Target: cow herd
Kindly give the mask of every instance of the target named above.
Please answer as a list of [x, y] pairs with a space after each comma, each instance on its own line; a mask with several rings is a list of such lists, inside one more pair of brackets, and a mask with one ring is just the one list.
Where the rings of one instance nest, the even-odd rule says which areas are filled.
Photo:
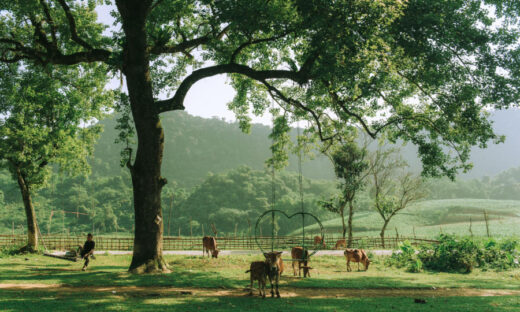
[[[265, 299], [265, 289], [268, 279], [271, 286], [271, 296], [280, 298], [280, 294], [278, 288], [280, 276], [284, 271], [284, 264], [281, 257], [282, 252], [273, 251], [273, 252], [264, 253], [265, 261], [255, 261], [250, 264], [250, 269], [245, 272], [250, 274], [250, 295], [253, 295], [253, 285], [254, 281], [258, 281], [260, 296]], [[293, 272], [294, 276], [300, 276], [303, 269], [303, 277], [310, 277], [310, 270], [313, 268], [308, 265], [309, 258], [309, 254], [308, 250], [302, 247], [293, 247], [291, 251], [291, 257]], [[364, 265], [365, 272], [368, 269], [370, 262], [366, 253], [363, 249], [352, 249], [346, 248], [344, 254], [348, 272], [352, 271], [350, 264], [352, 262], [358, 262], [358, 272], [360, 263]], [[218, 258], [219, 251], [217, 247], [217, 242], [215, 237], [203, 236], [203, 255], [214, 258]], [[324, 248], [326, 247], [325, 243], [321, 237], [317, 236], [314, 239], [314, 245], [320, 245]], [[346, 242], [343, 238], [336, 242], [335, 249], [344, 248], [346, 247]]]

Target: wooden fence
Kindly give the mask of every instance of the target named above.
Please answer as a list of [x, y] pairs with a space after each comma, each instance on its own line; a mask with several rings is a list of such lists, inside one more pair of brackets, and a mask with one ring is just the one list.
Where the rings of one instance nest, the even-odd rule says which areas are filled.
[[[58, 235], [44, 235], [42, 240], [46, 248], [50, 250], [69, 250], [83, 244], [86, 236]], [[260, 237], [256, 239], [264, 250], [289, 250], [295, 246], [301, 246], [303, 242], [302, 237], [294, 236], [280, 236], [272, 240], [271, 237]], [[133, 249], [133, 237], [112, 237], [99, 235], [95, 237], [96, 249], [101, 250], [128, 251]], [[258, 247], [255, 241], [255, 237], [245, 236], [239, 236], [237, 237], [217, 237], [218, 248], [222, 250], [257, 250]], [[163, 238], [163, 250], [202, 250], [202, 237], [170, 237]], [[420, 238], [402, 237], [387, 237], [385, 240], [385, 245], [384, 249], [395, 249], [399, 243], [408, 240], [414, 245], [425, 243], [438, 243], [438, 241]], [[353, 239], [353, 248], [377, 249], [383, 249], [380, 237], [357, 237]], [[20, 235], [0, 235], [0, 247], [5, 246], [22, 246], [26, 241], [26, 236]], [[336, 236], [325, 236], [326, 249], [333, 249], [337, 240], [341, 238]], [[314, 245], [313, 237], [305, 237], [305, 245], [310, 247]]]

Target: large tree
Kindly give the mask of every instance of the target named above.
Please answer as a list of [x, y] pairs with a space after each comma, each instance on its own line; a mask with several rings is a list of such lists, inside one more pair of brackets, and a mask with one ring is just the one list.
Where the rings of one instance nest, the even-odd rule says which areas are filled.
[[23, 249], [29, 251], [36, 251], [38, 247], [38, 228], [33, 200], [33, 192], [44, 185], [50, 174], [52, 165], [76, 174], [88, 171], [87, 157], [92, 154], [94, 141], [100, 130], [98, 126], [85, 127], [92, 119], [102, 117], [109, 99], [104, 89], [105, 74], [100, 66], [90, 66], [79, 68], [51, 68], [47, 69], [0, 64], [0, 168], [6, 166], [18, 184], [22, 196], [27, 222], [28, 243]]
[[[168, 271], [162, 256], [163, 217], [160, 202], [161, 190], [167, 181], [161, 176], [164, 134], [159, 115], [164, 112], [184, 109], [184, 99], [192, 86], [202, 79], [221, 74], [229, 74], [238, 94], [230, 106], [246, 130], [249, 121], [247, 114], [251, 106], [255, 114], [262, 114], [270, 106], [264, 94], [269, 94], [292, 117], [312, 120], [323, 140], [332, 140], [336, 128], [346, 123], [357, 123], [374, 137], [384, 129], [390, 130], [392, 140], [402, 138], [418, 145], [426, 174], [454, 174], [465, 167], [471, 145], [485, 146], [488, 140], [497, 138], [482, 113], [482, 107], [491, 104], [508, 105], [519, 94], [507, 89], [517, 87], [508, 71], [508, 46], [516, 40], [515, 32], [494, 25], [486, 7], [476, 0], [451, 0], [442, 2], [426, 0], [397, 1], [393, 0], [270, 0], [197, 0], [185, 1], [163, 0], [116, 0], [113, 15], [116, 19], [114, 30], [103, 32], [104, 27], [96, 22], [94, 8], [103, 1], [31, 0], [1, 0], [0, 5], [0, 59], [5, 62], [31, 61], [40, 64], [75, 66], [85, 62], [105, 62], [125, 75], [131, 113], [138, 141], [135, 156], [128, 150], [128, 166], [131, 172], [134, 193], [135, 225], [134, 251], [130, 270], [136, 272]], [[457, 151], [454, 159], [444, 148], [444, 144]], [[283, 118], [280, 122], [290, 122], [293, 118]], [[170, 98], [158, 99], [169, 94]]]

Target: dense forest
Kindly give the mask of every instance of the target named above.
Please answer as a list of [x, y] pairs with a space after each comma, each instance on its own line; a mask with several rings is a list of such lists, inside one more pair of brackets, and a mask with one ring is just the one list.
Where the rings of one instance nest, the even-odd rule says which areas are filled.
[[[243, 234], [248, 233], [259, 215], [264, 211], [271, 208], [272, 196], [272, 176], [265, 168], [265, 161], [269, 156], [269, 126], [253, 125], [251, 134], [243, 134], [235, 124], [216, 119], [205, 119], [191, 116], [183, 112], [167, 113], [163, 119], [167, 134], [165, 147], [164, 172], [169, 181], [163, 192], [165, 234], [176, 235], [198, 235], [210, 232], [213, 223], [221, 235], [231, 233]], [[120, 167], [120, 151], [122, 146], [114, 143], [118, 131], [114, 129], [116, 119], [110, 118], [101, 122], [105, 129], [97, 143], [94, 156], [90, 161], [93, 173], [88, 176], [71, 176], [56, 172], [44, 188], [34, 195], [36, 211], [42, 233], [83, 233], [89, 231], [97, 233], [130, 233], [133, 229], [133, 215], [131, 182], [128, 170]], [[459, 179], [455, 182], [444, 179], [429, 181], [429, 199], [471, 198], [520, 200], [520, 167], [507, 170], [495, 175], [485, 175], [496, 162], [489, 162], [488, 167], [477, 165], [482, 177], [471, 179]], [[316, 214], [323, 221], [337, 217], [319, 206], [318, 202], [337, 192], [335, 179], [328, 159], [323, 156], [303, 163], [303, 186], [305, 211]], [[0, 233], [22, 232], [26, 223], [18, 187], [7, 171], [0, 171]], [[276, 208], [291, 213], [301, 210], [296, 157], [292, 156], [287, 169], [276, 173], [275, 180]], [[360, 211], [373, 209], [366, 188], [357, 198], [356, 209]], [[292, 232], [299, 223], [279, 219], [280, 234]], [[492, 146], [491, 149], [510, 149], [517, 137], [511, 135], [503, 146]], [[413, 162], [411, 147], [405, 147], [403, 156]], [[507, 124], [507, 115], [499, 114], [500, 119], [496, 124]], [[490, 151], [476, 151], [474, 159], [482, 158], [480, 154]]]

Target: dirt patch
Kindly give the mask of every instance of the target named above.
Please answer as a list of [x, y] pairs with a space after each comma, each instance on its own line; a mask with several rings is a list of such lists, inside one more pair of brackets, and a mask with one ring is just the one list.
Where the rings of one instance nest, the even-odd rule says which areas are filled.
[[[327, 298], [364, 297], [447, 297], [458, 296], [462, 297], [471, 296], [503, 296], [520, 295], [520, 290], [488, 289], [456, 288], [416, 289], [396, 289], [392, 288], [364, 289], [351, 289], [327, 288], [328, 289], [309, 288], [281, 287], [280, 291], [283, 297]], [[110, 293], [114, 295], [119, 295], [133, 297], [183, 296], [226, 297], [235, 297], [246, 296], [250, 293], [248, 289], [189, 288], [167, 287], [117, 286], [90, 286], [78, 287], [66, 286], [58, 284], [0, 284], [0, 289], [11, 291], [24, 291], [33, 290], [66, 293], [88, 292], [97, 293]], [[258, 295], [258, 290], [254, 289], [254, 294]]]

